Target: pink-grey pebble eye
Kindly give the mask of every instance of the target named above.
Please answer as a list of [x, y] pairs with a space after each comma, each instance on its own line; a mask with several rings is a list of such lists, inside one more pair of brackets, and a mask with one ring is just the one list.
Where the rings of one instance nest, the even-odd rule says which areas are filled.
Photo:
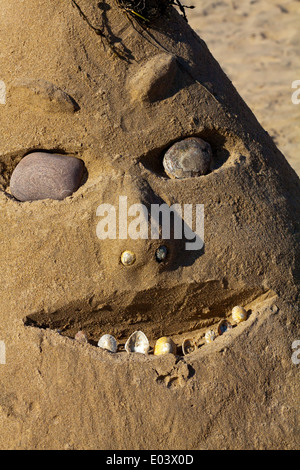
[[24, 157], [16, 167], [12, 174], [10, 184], [10, 190], [13, 196], [18, 200], [23, 202], [41, 200], [45, 199], [62, 200], [71, 195], [78, 189], [82, 180], [84, 172], [84, 165], [83, 161], [75, 157], [44, 152], [35, 152]]

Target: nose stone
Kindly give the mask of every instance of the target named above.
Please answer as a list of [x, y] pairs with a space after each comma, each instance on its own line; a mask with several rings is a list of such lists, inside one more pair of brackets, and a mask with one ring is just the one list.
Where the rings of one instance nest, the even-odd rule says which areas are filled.
[[129, 251], [124, 251], [121, 256], [121, 263], [125, 266], [131, 266], [135, 263], [136, 259], [136, 255], [133, 252]]
[[18, 200], [23, 202], [47, 199], [62, 200], [71, 195], [77, 190], [82, 180], [84, 169], [84, 165], [83, 161], [75, 157], [66, 156], [57, 154], [52, 154], [44, 152], [36, 152], [28, 155], [22, 159], [13, 172], [10, 183], [10, 190], [13, 196]]

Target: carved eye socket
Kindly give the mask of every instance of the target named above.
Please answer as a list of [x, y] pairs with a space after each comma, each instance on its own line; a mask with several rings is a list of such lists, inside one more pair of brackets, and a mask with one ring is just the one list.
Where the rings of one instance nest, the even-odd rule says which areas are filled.
[[85, 167], [83, 161], [75, 157], [45, 152], [37, 152], [29, 154], [23, 158], [13, 171], [10, 182], [10, 190], [13, 196], [18, 200], [23, 202], [47, 199], [62, 200], [71, 195], [79, 188], [83, 178]]
[[156, 260], [159, 264], [160, 263], [166, 260], [168, 255], [168, 250], [166, 246], [162, 245], [157, 249], [155, 254]]
[[163, 164], [166, 174], [171, 178], [175, 178], [180, 179], [184, 178], [201, 176], [207, 174], [209, 171], [212, 163], [213, 153], [210, 144], [199, 138], [195, 137], [191, 137], [180, 141], [174, 144], [166, 153], [163, 160]]
[[236, 145], [235, 136], [225, 136], [217, 130], [211, 129], [206, 129], [201, 133], [201, 137], [197, 136], [187, 137], [169, 144], [154, 149], [143, 155], [140, 161], [143, 166], [149, 171], [164, 179], [168, 176], [169, 178], [182, 180], [187, 178], [196, 177], [207, 175], [217, 170], [227, 163], [232, 155], [232, 161], [237, 152], [235, 150]]

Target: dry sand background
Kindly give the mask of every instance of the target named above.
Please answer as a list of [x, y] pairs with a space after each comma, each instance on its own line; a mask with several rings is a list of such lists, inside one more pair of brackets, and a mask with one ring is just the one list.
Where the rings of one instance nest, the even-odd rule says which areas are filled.
[[211, 51], [248, 105], [252, 110], [262, 125], [274, 139], [277, 145], [300, 176], [300, 105], [293, 104], [291, 100], [292, 90], [291, 85], [293, 81], [300, 79], [300, 0], [222, 0], [218, 1], [206, 0], [187, 0], [183, 3], [196, 6], [195, 10], [188, 10], [189, 23], [206, 43]]

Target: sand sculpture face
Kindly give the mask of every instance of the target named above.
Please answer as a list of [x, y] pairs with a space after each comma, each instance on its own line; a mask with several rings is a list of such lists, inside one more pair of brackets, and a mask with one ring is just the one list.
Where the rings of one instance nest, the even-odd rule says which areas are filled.
[[[101, 333], [111, 333], [121, 341], [134, 331], [142, 329], [152, 342], [162, 335], [184, 336], [185, 332], [198, 336], [227, 316], [235, 305], [254, 305], [261, 296], [276, 295], [287, 300], [296, 298], [297, 219], [299, 208], [299, 183], [297, 177], [241, 99], [204, 44], [173, 8], [146, 28], [124, 13], [114, 1], [45, 1], [20, 2], [10, 0], [3, 3], [0, 21], [1, 53], [0, 57], [1, 83], [0, 101], [1, 229], [1, 314], [23, 334], [24, 324], [42, 328], [61, 329], [66, 336], [74, 337], [78, 330], [84, 329], [91, 340], [98, 341]], [[142, 203], [150, 210], [151, 204], [203, 204], [205, 211], [205, 244], [201, 250], [185, 250], [186, 240], [166, 239], [131, 239], [99, 240], [96, 230], [100, 219], [96, 212], [100, 204], [111, 204], [118, 209], [120, 198], [126, 196], [128, 205]], [[81, 186], [73, 195], [59, 201], [49, 199], [31, 202], [19, 202], [10, 194], [10, 179], [13, 171], [24, 156], [36, 151], [75, 157], [84, 161], [85, 171]], [[200, 138], [211, 145], [213, 156], [208, 174], [172, 180], [164, 173], [163, 160], [166, 151], [175, 143], [190, 137]], [[133, 252], [136, 259], [133, 265], [125, 266], [120, 262], [123, 251]], [[160, 247], [166, 247], [168, 256], [158, 263], [156, 254]]]

